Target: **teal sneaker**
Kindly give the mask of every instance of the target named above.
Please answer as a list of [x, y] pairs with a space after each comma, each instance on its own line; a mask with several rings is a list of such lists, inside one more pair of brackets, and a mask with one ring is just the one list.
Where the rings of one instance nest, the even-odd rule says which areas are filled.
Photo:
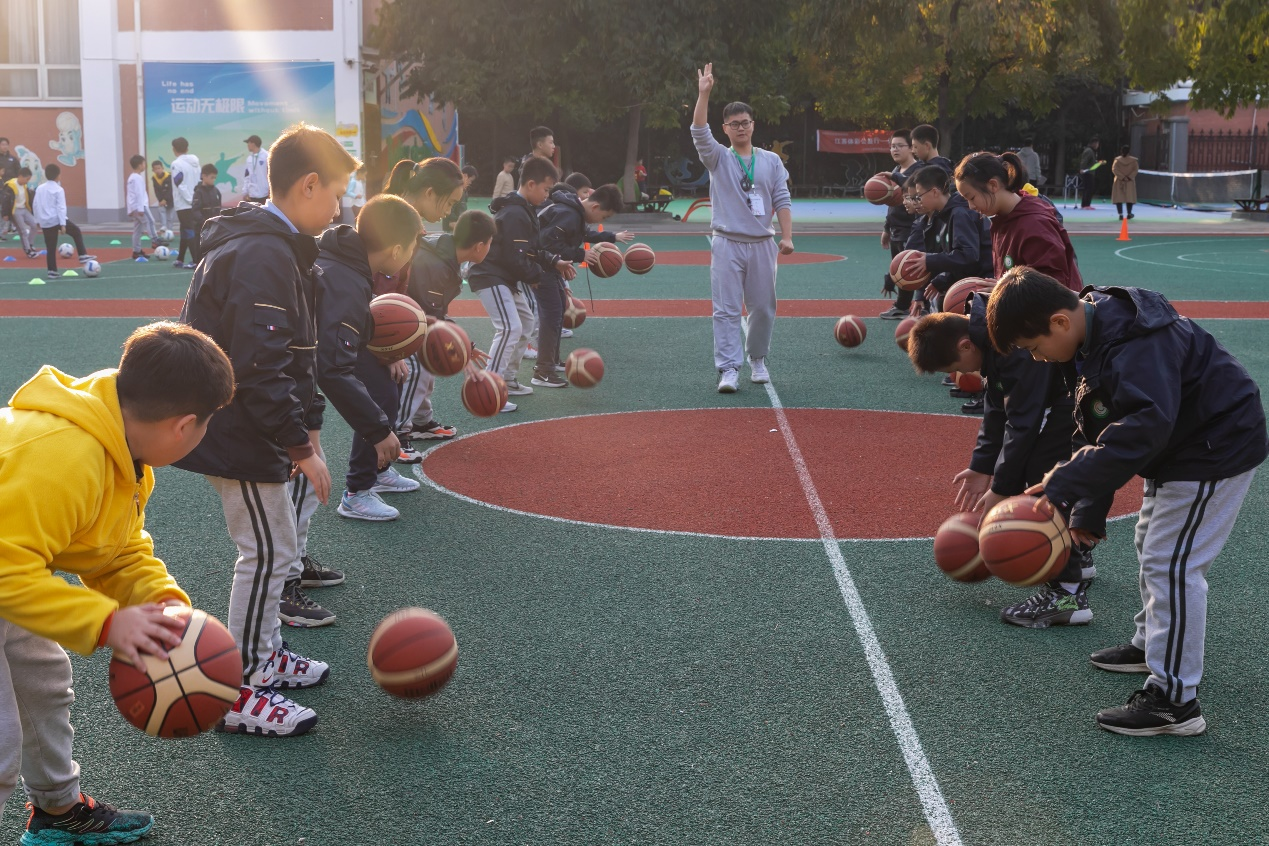
[[79, 802], [63, 814], [51, 815], [27, 802], [31, 813], [26, 830], [20, 838], [21, 846], [109, 846], [134, 842], [145, 836], [154, 824], [153, 815], [144, 812], [117, 809], [107, 804], [98, 802], [86, 794], [81, 793]]

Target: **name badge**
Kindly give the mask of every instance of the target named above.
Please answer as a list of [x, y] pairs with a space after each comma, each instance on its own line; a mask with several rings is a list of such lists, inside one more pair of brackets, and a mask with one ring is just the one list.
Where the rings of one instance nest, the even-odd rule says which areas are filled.
[[760, 217], [765, 215], [765, 205], [763, 197], [757, 190], [753, 190], [747, 196], [747, 201], [752, 214]]

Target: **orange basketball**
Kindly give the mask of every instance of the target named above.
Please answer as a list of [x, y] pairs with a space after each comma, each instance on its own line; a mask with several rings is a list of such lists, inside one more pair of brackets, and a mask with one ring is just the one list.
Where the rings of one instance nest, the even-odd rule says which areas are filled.
[[918, 271], [914, 266], [918, 258], [923, 258], [924, 252], [917, 250], [904, 250], [896, 255], [892, 260], [889, 270], [890, 275], [896, 286], [904, 290], [916, 290], [926, 285], [930, 277], [927, 271]]
[[460, 392], [463, 406], [476, 417], [492, 417], [498, 414], [507, 402], [508, 396], [506, 383], [500, 375], [487, 370], [477, 370], [469, 375], [464, 381]]
[[977, 393], [982, 392], [985, 388], [985, 382], [983, 378], [979, 373], [973, 372], [957, 372], [953, 377], [957, 388], [962, 391], [973, 393]]
[[586, 263], [591, 272], [600, 278], [609, 278], [617, 274], [624, 265], [624, 259], [621, 252], [615, 245], [605, 242], [596, 243], [586, 255]]
[[406, 358], [415, 353], [424, 345], [428, 328], [426, 315], [410, 298], [397, 294], [386, 294], [373, 299], [370, 304], [370, 311], [374, 326], [374, 331], [367, 348], [383, 362], [389, 363]]
[[1064, 520], [1051, 505], [1042, 510], [1036, 497], [1023, 495], [1005, 499], [990, 510], [983, 519], [979, 537], [980, 551], [986, 565], [993, 575], [1011, 584], [1029, 586], [1051, 580], [1061, 571], [1069, 558], [1071, 543], [1070, 535]]
[[853, 315], [845, 315], [838, 320], [835, 327], [835, 335], [837, 342], [844, 347], [851, 348], [858, 346], [865, 340], [867, 332], [865, 323], [859, 318]]
[[968, 277], [953, 284], [943, 296], [942, 310], [958, 314], [965, 314], [968, 310], [968, 303], [973, 293], [980, 292], [990, 292], [995, 283], [990, 280], [977, 277]]
[[425, 369], [436, 376], [447, 377], [459, 373], [466, 365], [470, 356], [471, 344], [469, 336], [457, 323], [441, 319], [428, 329], [420, 358]]
[[633, 274], [641, 275], [650, 271], [655, 265], [656, 260], [655, 253], [648, 245], [640, 243], [630, 244], [625, 252], [624, 259], [625, 267]]
[[562, 322], [562, 326], [571, 330], [580, 327], [586, 319], [587, 313], [586, 309], [582, 301], [570, 293], [568, 295], [568, 303], [563, 314]]
[[981, 512], [964, 512], [952, 516], [942, 523], [934, 537], [934, 558], [938, 568], [952, 579], [963, 582], [979, 582], [991, 577], [991, 573], [984, 563], [979, 550], [979, 527], [982, 516]]
[[591, 349], [579, 348], [570, 353], [565, 362], [566, 376], [569, 382], [573, 385], [580, 388], [588, 388], [596, 386], [602, 380], [605, 371], [604, 364], [599, 354]]
[[458, 660], [458, 647], [454, 634], [445, 620], [430, 610], [418, 608], [404, 608], [387, 616], [375, 629], [369, 643], [367, 661], [374, 681], [387, 693], [402, 698], [420, 698], [434, 694], [446, 684], [454, 673]]
[[895, 340], [900, 349], [906, 354], [908, 351], [908, 340], [911, 332], [916, 323], [916, 318], [909, 316], [900, 321], [896, 327], [895, 334]]
[[210, 729], [216, 725], [238, 698], [243, 674], [243, 666], [239, 651], [230, 633], [217, 619], [200, 610], [175, 606], [164, 609], [164, 615], [185, 621], [181, 644], [169, 651], [168, 660], [143, 655], [144, 666], [137, 667], [116, 655], [109, 664], [109, 687], [115, 703], [127, 721], [153, 736], [168, 738], [190, 737]]
[[889, 173], [881, 172], [869, 178], [863, 187], [863, 197], [875, 205], [882, 205], [891, 203], [896, 195], [902, 198], [902, 190]]

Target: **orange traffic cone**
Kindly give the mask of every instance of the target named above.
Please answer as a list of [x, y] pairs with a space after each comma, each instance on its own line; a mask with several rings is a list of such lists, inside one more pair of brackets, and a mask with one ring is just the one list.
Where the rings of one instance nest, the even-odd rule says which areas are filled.
[[1116, 240], [1120, 241], [1130, 241], [1128, 222], [1126, 217], [1121, 220], [1121, 227], [1119, 236]]

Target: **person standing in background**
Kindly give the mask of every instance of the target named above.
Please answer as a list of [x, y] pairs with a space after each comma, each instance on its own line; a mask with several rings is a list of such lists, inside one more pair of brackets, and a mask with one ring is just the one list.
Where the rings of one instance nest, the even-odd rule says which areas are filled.
[[492, 196], [493, 199], [512, 193], [515, 189], [515, 178], [514, 173], [517, 161], [514, 157], [509, 156], [504, 158], [502, 170], [499, 173], [496, 178]]
[[1093, 210], [1092, 201], [1094, 190], [1094, 170], [1099, 163], [1098, 154], [1100, 143], [1098, 137], [1093, 137], [1081, 153], [1079, 161], [1081, 200], [1080, 209], [1087, 210]]
[[363, 165], [351, 175], [345, 195], [341, 198], [341, 222], [347, 225], [354, 226], [361, 209], [366, 203], [365, 190], [365, 166]]
[[253, 203], [262, 204], [269, 198], [268, 163], [268, 152], [262, 150], [262, 138], [254, 134], [245, 139], [249, 151], [244, 172], [244, 194], [246, 200]]
[[1133, 206], [1137, 201], [1137, 196], [1135, 180], [1139, 170], [1138, 160], [1130, 154], [1130, 147], [1125, 145], [1120, 148], [1120, 154], [1112, 164], [1112, 171], [1114, 178], [1112, 189], [1112, 201], [1116, 207], [1120, 221], [1125, 219], [1124, 204], [1127, 204], [1127, 219], [1134, 219]]
[[1033, 148], [1034, 138], [1027, 137], [1017, 154], [1027, 172], [1026, 177], [1028, 182], [1039, 188], [1043, 185], [1045, 179], [1041, 169], [1040, 159], [1037, 152]]

